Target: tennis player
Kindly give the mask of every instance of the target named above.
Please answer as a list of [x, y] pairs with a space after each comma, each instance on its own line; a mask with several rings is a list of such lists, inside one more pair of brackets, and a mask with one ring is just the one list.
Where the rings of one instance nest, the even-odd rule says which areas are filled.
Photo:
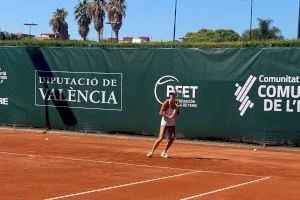
[[154, 152], [160, 143], [163, 139], [165, 135], [165, 132], [168, 131], [169, 133], [169, 140], [166, 146], [164, 151], [161, 153], [161, 157], [166, 158], [168, 158], [168, 155], [167, 150], [169, 149], [173, 142], [175, 138], [175, 120], [176, 118], [179, 114], [179, 106], [176, 100], [176, 91], [174, 90], [169, 93], [169, 99], [166, 100], [162, 105], [159, 113], [162, 117], [161, 122], [159, 136], [153, 145], [152, 150], [146, 155], [150, 158], [153, 156]]

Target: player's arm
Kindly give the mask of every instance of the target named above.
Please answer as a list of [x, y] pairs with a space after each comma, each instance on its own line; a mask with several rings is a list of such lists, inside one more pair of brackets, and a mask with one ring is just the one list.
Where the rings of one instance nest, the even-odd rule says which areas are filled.
[[168, 106], [168, 101], [165, 101], [162, 105], [160, 110], [159, 115], [165, 117], [166, 118], [170, 118], [170, 116], [166, 115], [165, 112], [167, 110]]
[[171, 118], [174, 118], [178, 116], [179, 114], [179, 106], [176, 105], [176, 107], [173, 112], [171, 116]]
[[164, 116], [165, 112], [167, 109], [167, 103], [169, 102], [166, 101], [164, 102], [163, 103], [161, 106], [159, 114], [160, 116]]

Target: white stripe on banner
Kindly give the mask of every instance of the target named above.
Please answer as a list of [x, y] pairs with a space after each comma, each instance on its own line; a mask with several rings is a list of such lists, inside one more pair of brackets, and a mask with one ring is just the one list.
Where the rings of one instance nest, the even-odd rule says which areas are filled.
[[238, 95], [236, 99], [238, 101], [240, 101], [240, 99], [247, 87], [250, 83], [253, 77], [254, 76], [250, 75], [246, 82], [242, 88], [242, 89]]
[[234, 95], [237, 96], [241, 90], [242, 88], [242, 87], [238, 85], [238, 87]]
[[247, 103], [241, 112], [240, 114], [242, 117], [249, 106], [251, 102], [252, 101], [248, 101]]
[[242, 111], [244, 107], [249, 99], [249, 96], [247, 96], [242, 103], [239, 108], [239, 111]]
[[241, 98], [241, 101], [243, 101], [245, 97], [249, 92], [255, 81], [256, 81], [256, 77], [253, 77], [253, 78], [248, 86], [245, 91]]

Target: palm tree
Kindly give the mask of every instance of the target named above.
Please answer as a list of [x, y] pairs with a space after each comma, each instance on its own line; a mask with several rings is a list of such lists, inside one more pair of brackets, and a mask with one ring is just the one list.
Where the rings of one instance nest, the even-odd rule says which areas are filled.
[[94, 23], [94, 27], [98, 34], [98, 37], [99, 43], [101, 39], [103, 34], [104, 21], [105, 15], [105, 11], [106, 1], [104, 0], [91, 0], [88, 5], [88, 12], [89, 16], [93, 19]]
[[262, 40], [270, 39], [275, 38], [282, 38], [280, 29], [276, 27], [272, 27], [271, 29], [271, 25], [273, 22], [273, 20], [267, 19], [262, 19], [258, 18], [259, 24], [260, 36]]
[[52, 26], [52, 30], [56, 35], [56, 39], [58, 35], [59, 40], [60, 39], [67, 39], [69, 38], [68, 29], [68, 25], [65, 19], [68, 14], [69, 13], [62, 8], [61, 9], [57, 8], [55, 12], [53, 12], [53, 15], [51, 19], [50, 20], [49, 25]]
[[[258, 40], [277, 39], [283, 39], [283, 37], [279, 28], [275, 27], [276, 26], [271, 27], [271, 25], [273, 22], [273, 20], [267, 19], [262, 19], [258, 18], [259, 26], [259, 27], [254, 29], [251, 31], [252, 39], [254, 40]], [[243, 40], [249, 40], [250, 36], [250, 31], [248, 30], [246, 30], [243, 34], [241, 38]]]
[[89, 32], [89, 26], [91, 22], [91, 18], [88, 13], [88, 4], [87, 0], [79, 1], [81, 0], [79, 0], [78, 5], [75, 6], [75, 12], [74, 10], [75, 19], [77, 22], [79, 26], [78, 31], [81, 37], [82, 37], [85, 41]]
[[119, 31], [122, 25], [122, 20], [124, 16], [125, 18], [126, 12], [125, 14], [126, 10], [125, 0], [110, 0], [110, 1], [106, 7], [106, 9], [108, 13], [109, 22], [111, 25], [112, 29], [115, 33], [115, 35], [118, 41], [119, 35]]

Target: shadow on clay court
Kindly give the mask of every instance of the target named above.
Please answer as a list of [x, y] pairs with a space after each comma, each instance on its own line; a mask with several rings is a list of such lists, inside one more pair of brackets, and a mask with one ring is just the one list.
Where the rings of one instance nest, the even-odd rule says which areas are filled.
[[215, 158], [199, 157], [183, 157], [171, 156], [167, 159], [182, 160], [210, 160], [223, 161], [227, 161], [230, 159], [219, 158]]

